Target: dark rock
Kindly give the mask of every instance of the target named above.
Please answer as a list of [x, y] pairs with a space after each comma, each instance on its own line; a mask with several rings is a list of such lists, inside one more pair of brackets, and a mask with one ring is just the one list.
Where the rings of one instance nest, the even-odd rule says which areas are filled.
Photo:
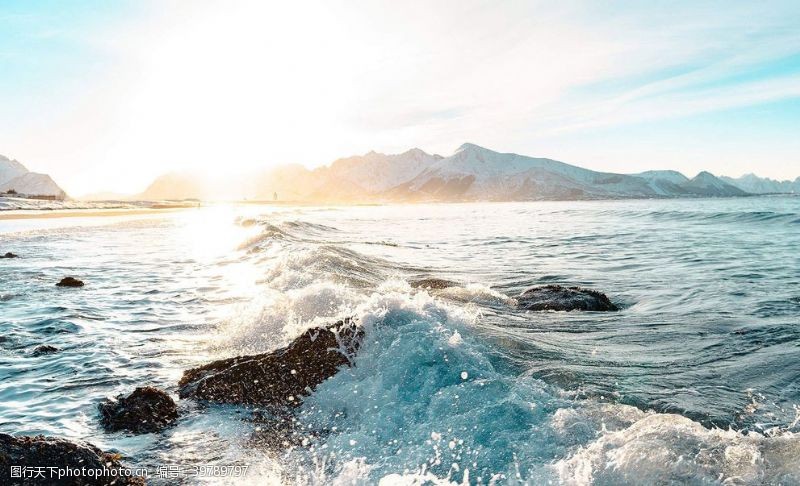
[[348, 318], [326, 328], [316, 328], [308, 330], [291, 342], [288, 346], [268, 353], [218, 360], [203, 366], [185, 371], [179, 383], [179, 394], [181, 398], [193, 398], [215, 402], [272, 407], [294, 407], [300, 404], [302, 397], [310, 393], [316, 386], [337, 373], [341, 366], [350, 364], [350, 357], [355, 354], [363, 337], [363, 329]]
[[72, 277], [64, 277], [60, 282], [56, 284], [56, 286], [63, 287], [84, 287], [84, 282], [80, 280], [76, 279]]
[[124, 430], [138, 434], [158, 431], [174, 423], [178, 417], [177, 407], [174, 401], [166, 392], [154, 387], [137, 387], [129, 396], [120, 395], [113, 399], [106, 399], [98, 405], [101, 416], [101, 424], [107, 432]]
[[460, 285], [456, 282], [444, 279], [434, 278], [424, 278], [417, 280], [411, 281], [410, 284], [412, 288], [416, 288], [438, 290], [457, 286]]
[[567, 311], [575, 310], [592, 311], [618, 311], [618, 307], [612, 303], [606, 295], [597, 291], [576, 287], [565, 287], [558, 285], [548, 285], [527, 290], [517, 298], [518, 304], [522, 309], [539, 311], [544, 310]]
[[[119, 455], [107, 453], [88, 443], [73, 442], [58, 438], [39, 435], [34, 437], [26, 436], [16, 437], [0, 433], [0, 484], [12, 486], [17, 485], [53, 485], [57, 486], [112, 485], [118, 486], [137, 485], [145, 485], [145, 478], [125, 475], [133, 473], [120, 464]], [[67, 467], [72, 471], [86, 469], [97, 473], [94, 477], [73, 475], [69, 477], [63, 476], [59, 479], [56, 468], [60, 468], [63, 472]], [[12, 477], [12, 467], [26, 467], [27, 477]]]
[[54, 353], [60, 350], [54, 346], [48, 345], [40, 345], [35, 348], [32, 352], [32, 356], [37, 356]]
[[3, 255], [0, 255], [0, 259], [6, 258], [7, 259], [14, 258], [18, 258], [18, 255], [15, 254], [11, 252], [8, 252]]

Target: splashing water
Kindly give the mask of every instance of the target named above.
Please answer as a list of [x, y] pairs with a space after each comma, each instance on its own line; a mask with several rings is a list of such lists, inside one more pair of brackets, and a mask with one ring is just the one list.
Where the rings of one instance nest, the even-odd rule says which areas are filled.
[[[301, 484], [670, 484], [800, 484], [798, 411], [800, 269], [800, 198], [778, 197], [714, 200], [392, 206], [338, 208], [218, 207], [163, 216], [31, 223], [0, 222], [3, 247], [22, 256], [4, 263], [0, 274], [1, 340], [0, 429], [12, 433], [43, 433], [84, 439], [121, 452], [134, 464], [248, 464], [252, 484], [295, 482]], [[367, 333], [353, 365], [323, 383], [303, 401], [295, 419], [303, 441], [282, 451], [264, 450], [249, 439], [256, 427], [241, 408], [183, 403], [180, 423], [162, 434], [133, 437], [100, 432], [95, 411], [97, 400], [146, 383], [173, 390], [182, 370], [216, 358], [273, 350], [309, 328], [354, 316]], [[516, 308], [514, 297], [530, 286], [551, 283], [588, 286], [607, 293], [623, 310], [616, 313], [527, 313]], [[446, 278], [460, 284], [445, 289], [413, 289], [408, 283], [420, 277]], [[66, 274], [80, 276], [88, 286], [72, 293], [51, 285]], [[56, 354], [33, 356], [32, 348], [47, 343], [60, 349]]]

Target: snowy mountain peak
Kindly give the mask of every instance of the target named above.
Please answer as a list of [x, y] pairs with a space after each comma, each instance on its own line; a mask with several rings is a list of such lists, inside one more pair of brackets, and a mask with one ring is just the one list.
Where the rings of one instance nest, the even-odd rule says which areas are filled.
[[28, 172], [27, 168], [22, 164], [16, 160], [0, 155], [0, 185], [4, 184], [11, 180]]
[[399, 155], [402, 157], [409, 157], [418, 160], [428, 157], [432, 157], [433, 156], [418, 148], [412, 148]]
[[64, 192], [48, 175], [29, 172], [25, 166], [16, 160], [0, 155], [0, 193], [5, 193], [11, 191], [20, 195], [37, 196], [50, 196], [61, 200], [67, 196]]
[[737, 196], [746, 195], [747, 192], [737, 187], [730, 184], [706, 171], [702, 171], [683, 186], [689, 193], [702, 196]]
[[755, 194], [763, 194], [800, 193], [800, 176], [793, 181], [789, 180], [776, 180], [769, 178], [762, 178], [752, 173], [748, 173], [738, 178], [724, 177], [720, 177], [723, 181], [747, 192]]
[[713, 181], [717, 179], [714, 175], [707, 171], [701, 171], [691, 180], [696, 180], [700, 181], [702, 180]]
[[[551, 159], [499, 152], [471, 143], [464, 143], [451, 155], [445, 157], [430, 154], [416, 147], [401, 153], [387, 154], [372, 151], [365, 154], [338, 159], [331, 164], [313, 170], [273, 171], [253, 177], [253, 193], [258, 197], [272, 197], [275, 192], [284, 200], [337, 201], [349, 202], [384, 201], [505, 201], [696, 197], [723, 197], [748, 195], [747, 191], [742, 190], [705, 171], [690, 179], [677, 171], [657, 170], [634, 174], [623, 174], [595, 171]], [[174, 181], [165, 181], [164, 189], [179, 188]]]
[[463, 143], [456, 151], [456, 153], [467, 152], [486, 152], [497, 153], [491, 150], [472, 143]]
[[644, 178], [651, 181], [660, 179], [666, 181], [677, 184], [681, 184], [690, 180], [683, 174], [677, 171], [671, 170], [651, 170], [632, 175]]

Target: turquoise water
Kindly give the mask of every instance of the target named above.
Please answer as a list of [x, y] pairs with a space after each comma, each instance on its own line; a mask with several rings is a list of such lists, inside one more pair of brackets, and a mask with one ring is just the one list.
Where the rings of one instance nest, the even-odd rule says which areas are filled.
[[[763, 197], [738, 199], [372, 206], [355, 207], [215, 206], [154, 216], [0, 221], [0, 250], [17, 252], [22, 258], [0, 261], [0, 431], [19, 434], [43, 433], [84, 439], [124, 454], [132, 464], [248, 464], [250, 483], [351, 484], [515, 483], [592, 484], [800, 484], [800, 197]], [[134, 437], [99, 430], [96, 402], [143, 384], [156, 384], [174, 393], [182, 370], [213, 359], [277, 348], [307, 327], [355, 315], [368, 332], [354, 365], [322, 384], [302, 405], [297, 420], [309, 433], [305, 445], [280, 452], [262, 450], [248, 441], [254, 427], [236, 407], [182, 403], [182, 421], [167, 432]], [[526, 288], [545, 283], [580, 285], [601, 290], [624, 309], [617, 313], [527, 313], [515, 309], [513, 299]], [[424, 275], [452, 279], [463, 285], [439, 291], [413, 291], [407, 282]], [[58, 289], [53, 284], [67, 274], [87, 281], [83, 289]], [[60, 348], [56, 354], [33, 356], [31, 352], [40, 343]]]

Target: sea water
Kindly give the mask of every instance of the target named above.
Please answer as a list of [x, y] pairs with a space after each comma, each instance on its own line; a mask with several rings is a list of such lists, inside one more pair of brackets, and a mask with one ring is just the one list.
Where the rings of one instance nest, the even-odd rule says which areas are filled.
[[[316, 207], [216, 205], [158, 215], [0, 221], [0, 254], [11, 250], [21, 258], [0, 260], [0, 431], [15, 434], [45, 434], [80, 439], [122, 454], [129, 465], [149, 467], [152, 483], [351, 484], [800, 484], [800, 197], [755, 198]], [[104, 433], [98, 425], [97, 402], [142, 385], [157, 385], [174, 394], [182, 370], [219, 358], [275, 350], [309, 327], [331, 323], [344, 317], [355, 317], [367, 334], [354, 362], [308, 395], [297, 413], [297, 429], [308, 432], [299, 445], [280, 450], [262, 448], [252, 438], [256, 425], [243, 408], [180, 401], [181, 421], [162, 433], [137, 436]], [[589, 287], [606, 293], [621, 312], [526, 312], [515, 307], [515, 297], [529, 287], [551, 283]], [[189, 477], [165, 479], [151, 476], [159, 466], [230, 465], [248, 465], [246, 478]], [[413, 289], [409, 282], [422, 277], [446, 278], [460, 285], [442, 290]], [[86, 281], [82, 289], [57, 288], [54, 284], [67, 274]], [[31, 351], [44, 343], [59, 351], [37, 356]]]

